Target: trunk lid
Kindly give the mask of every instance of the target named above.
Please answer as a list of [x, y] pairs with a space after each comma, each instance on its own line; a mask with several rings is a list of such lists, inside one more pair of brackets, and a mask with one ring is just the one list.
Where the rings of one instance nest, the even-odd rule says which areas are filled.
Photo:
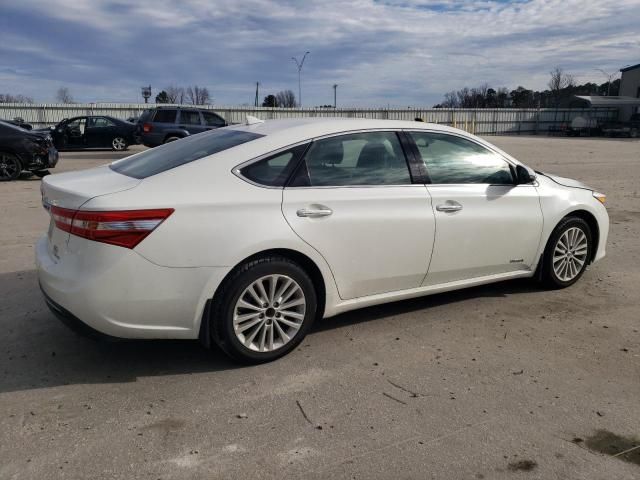
[[[142, 180], [120, 174], [112, 170], [108, 165], [87, 170], [57, 174], [44, 177], [41, 184], [42, 202], [44, 207], [51, 215], [51, 206], [72, 210], [77, 210], [89, 200], [99, 196], [131, 189], [137, 186]], [[48, 242], [49, 252], [55, 261], [59, 261], [67, 252], [69, 233], [59, 229], [51, 217], [48, 232]]]
[[42, 200], [45, 207], [53, 205], [69, 209], [78, 209], [89, 200], [99, 196], [131, 189], [137, 186], [142, 180], [116, 173], [106, 165], [92, 169], [53, 175], [44, 177], [42, 183]]

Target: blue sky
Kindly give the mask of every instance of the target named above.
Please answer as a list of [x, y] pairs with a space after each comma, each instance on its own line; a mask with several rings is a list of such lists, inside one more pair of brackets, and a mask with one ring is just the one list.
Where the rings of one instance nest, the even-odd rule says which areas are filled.
[[141, 101], [140, 86], [151, 84], [155, 93], [170, 84], [207, 86], [217, 105], [253, 104], [255, 81], [261, 81], [261, 96], [288, 88], [297, 93], [297, 70], [291, 58], [311, 51], [303, 68], [303, 104], [309, 106], [333, 103], [333, 83], [338, 83], [338, 104], [345, 106], [430, 106], [438, 102], [446, 91], [487, 82], [493, 86], [545, 88], [549, 70], [560, 65], [580, 82], [606, 80], [597, 67], [613, 73], [624, 65], [640, 63], [640, 0], [533, 0], [529, 1], [367, 0], [280, 1], [270, 0], [157, 0], [153, 1], [93, 0], [3, 0], [0, 4], [0, 93], [25, 94], [41, 102], [53, 102], [58, 86], [68, 87], [76, 101]]

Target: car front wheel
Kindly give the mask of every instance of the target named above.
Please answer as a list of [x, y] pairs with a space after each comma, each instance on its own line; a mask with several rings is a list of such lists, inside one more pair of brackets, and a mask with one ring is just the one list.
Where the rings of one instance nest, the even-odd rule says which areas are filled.
[[307, 274], [299, 265], [285, 257], [271, 256], [247, 262], [235, 271], [223, 284], [214, 299], [210, 323], [213, 341], [232, 358], [247, 363], [260, 363], [274, 360], [290, 352], [303, 340], [315, 318], [317, 310], [317, 299], [313, 283]]
[[0, 181], [9, 181], [14, 180], [18, 178], [22, 170], [22, 166], [19, 158], [15, 155], [10, 153], [4, 152], [0, 152]]
[[583, 274], [586, 269], [592, 254], [592, 235], [591, 230], [587, 222], [581, 218], [575, 217], [567, 217], [560, 222], [553, 232], [546, 247], [543, 262], [542, 279], [544, 284], [551, 288], [565, 288], [575, 283]]

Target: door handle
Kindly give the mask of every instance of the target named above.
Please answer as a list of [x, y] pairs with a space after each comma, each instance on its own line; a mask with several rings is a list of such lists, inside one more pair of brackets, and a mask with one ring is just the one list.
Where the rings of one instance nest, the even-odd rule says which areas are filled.
[[446, 202], [448, 203], [437, 205], [436, 208], [437, 211], [450, 213], [459, 211], [463, 209], [462, 205], [456, 202], [450, 201]]
[[302, 217], [315, 218], [329, 216], [334, 212], [330, 208], [322, 205], [313, 205], [308, 208], [299, 209], [296, 213], [298, 217]]

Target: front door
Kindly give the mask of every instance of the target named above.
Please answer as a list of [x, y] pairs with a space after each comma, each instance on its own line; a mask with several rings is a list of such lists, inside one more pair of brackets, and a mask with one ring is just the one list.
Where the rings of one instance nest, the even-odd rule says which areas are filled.
[[348, 299], [419, 287], [426, 273], [434, 239], [434, 217], [428, 192], [424, 184], [412, 184], [403, 149], [396, 132], [369, 132], [336, 136], [315, 141], [311, 146], [289, 185], [283, 192], [283, 212], [289, 224], [300, 237], [319, 252], [328, 263], [334, 276], [341, 298]]
[[180, 109], [179, 112], [180, 117], [179, 120], [179, 128], [187, 130], [191, 134], [196, 134], [205, 131], [205, 127], [202, 123], [200, 112], [198, 110]]
[[86, 147], [86, 117], [79, 117], [72, 119], [66, 123], [63, 134], [65, 139], [65, 145], [70, 148], [82, 148]]
[[543, 219], [537, 191], [535, 185], [515, 185], [513, 168], [502, 156], [469, 139], [449, 134], [412, 131], [411, 135], [425, 164], [431, 183], [427, 185], [432, 200], [437, 232], [434, 244], [433, 254], [425, 285], [432, 285], [510, 272], [531, 270], [536, 264], [536, 255], [541, 238]]

